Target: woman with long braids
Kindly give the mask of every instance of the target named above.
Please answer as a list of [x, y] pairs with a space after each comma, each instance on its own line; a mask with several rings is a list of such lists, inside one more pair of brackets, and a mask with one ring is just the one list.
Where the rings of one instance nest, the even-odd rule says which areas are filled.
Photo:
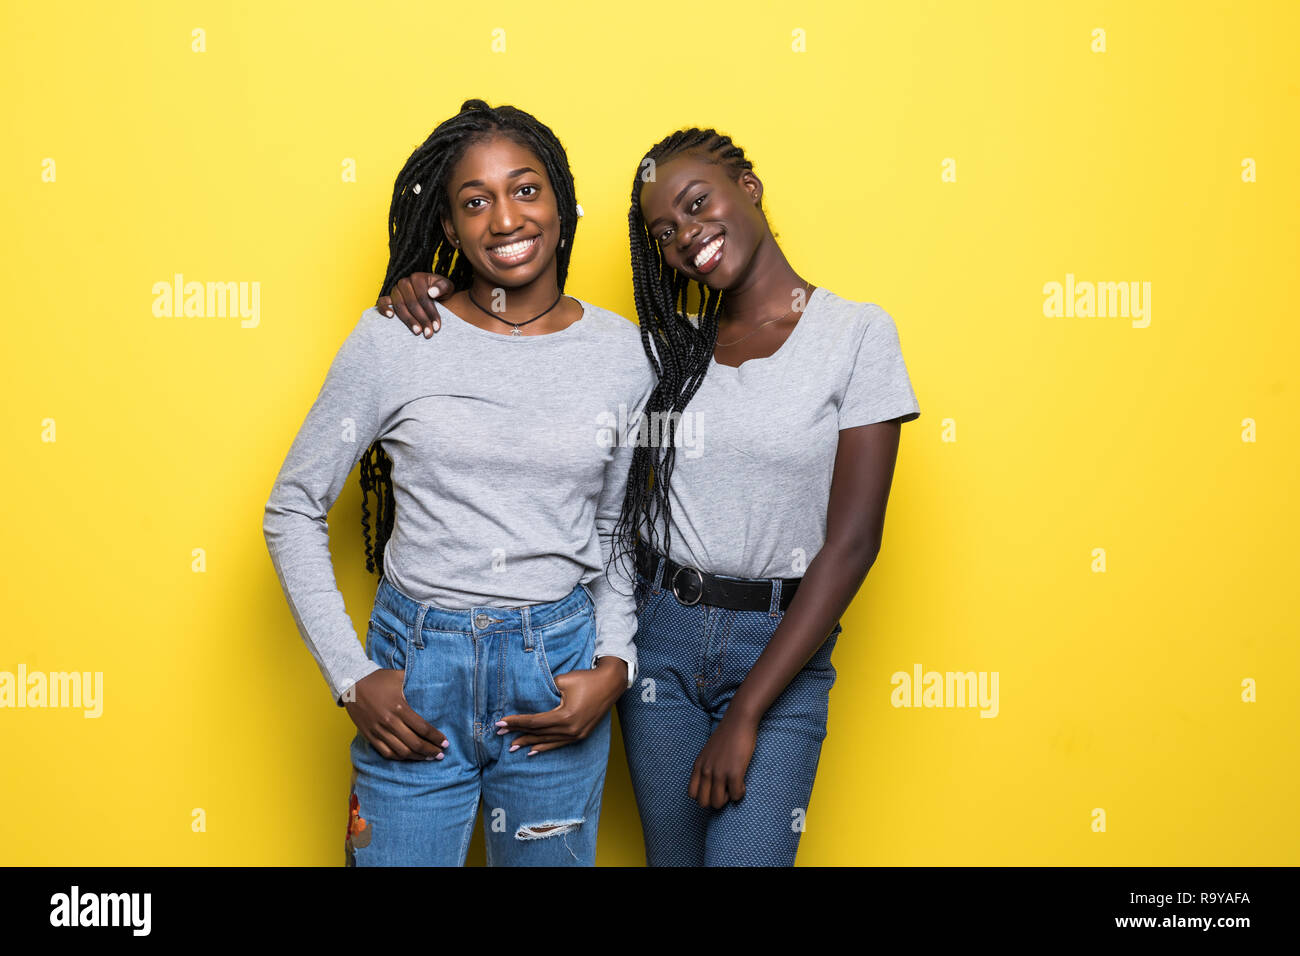
[[[845, 612], [878, 555], [902, 424], [920, 417], [893, 318], [876, 304], [852, 301], [806, 281], [786, 260], [763, 213], [763, 186], [740, 147], [713, 129], [685, 129], [658, 142], [638, 163], [629, 215], [634, 294], [643, 345], [658, 378], [646, 415], [668, 421], [671, 439], [636, 448], [617, 529], [616, 559], [634, 552], [637, 572], [639, 678], [619, 701], [620, 720], [650, 865], [793, 865], [828, 722], [828, 694], [837, 674], [830, 660]], [[427, 335], [436, 330], [426, 303], [447, 291], [442, 278], [420, 273], [400, 282], [379, 307]]]
[[[349, 865], [462, 865], [482, 800], [489, 865], [593, 865], [613, 703], [635, 681], [635, 599], [630, 575], [622, 588], [606, 574], [634, 447], [611, 424], [637, 421], [654, 383], [633, 322], [563, 292], [580, 210], [565, 150], [549, 128], [524, 111], [470, 99], [413, 153], [396, 180], [390, 211], [390, 259], [381, 292], [400, 276], [430, 264], [450, 276], [454, 291], [438, 309], [449, 328], [438, 348], [411, 348], [401, 327], [368, 308], [342, 345], [275, 481], [263, 518], [266, 542], [296, 623], [338, 703], [356, 724], [345, 848]], [[331, 566], [326, 516], [359, 460], [368, 571], [382, 571], [363, 651], [350, 624]], [[378, 497], [373, 547], [366, 498]], [[516, 729], [527, 729], [529, 748], [517, 742]]]

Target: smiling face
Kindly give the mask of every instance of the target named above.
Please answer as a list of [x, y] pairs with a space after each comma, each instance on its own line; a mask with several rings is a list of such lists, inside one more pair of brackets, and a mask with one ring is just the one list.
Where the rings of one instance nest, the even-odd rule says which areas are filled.
[[704, 282], [710, 288], [724, 290], [737, 285], [750, 268], [759, 246], [771, 234], [760, 207], [763, 185], [751, 170], [742, 171], [739, 180], [732, 179], [726, 167], [685, 153], [657, 166], [654, 181], [642, 184], [640, 208], [651, 236], [658, 244], [666, 263], [692, 280]]
[[549, 269], [553, 277], [561, 229], [557, 199], [542, 161], [535, 153], [504, 135], [495, 135], [469, 145], [452, 170], [447, 183], [450, 217], [442, 219], [446, 235], [457, 243], [479, 277], [495, 286], [514, 289], [534, 281]]

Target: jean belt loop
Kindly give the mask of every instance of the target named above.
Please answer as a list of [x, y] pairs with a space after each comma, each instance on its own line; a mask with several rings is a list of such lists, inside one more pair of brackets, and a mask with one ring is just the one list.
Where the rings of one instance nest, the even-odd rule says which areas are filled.
[[771, 579], [771, 596], [769, 612], [770, 617], [774, 618], [778, 617], [780, 610], [782, 587], [782, 583], [781, 579]]
[[521, 610], [521, 628], [523, 639], [523, 648], [525, 652], [531, 652], [533, 647], [531, 627], [530, 606], [524, 605]]
[[655, 561], [655, 569], [653, 575], [653, 586], [657, 591], [663, 587], [662, 580], [666, 558], [663, 556], [656, 556]]
[[423, 641], [422, 628], [424, 618], [428, 609], [428, 605], [422, 603], [419, 607], [414, 624], [412, 628], [412, 639], [416, 647], [423, 648]]

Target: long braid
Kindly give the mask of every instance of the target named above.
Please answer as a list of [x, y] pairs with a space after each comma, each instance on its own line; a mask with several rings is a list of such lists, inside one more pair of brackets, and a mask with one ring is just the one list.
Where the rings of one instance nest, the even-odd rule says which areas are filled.
[[[669, 489], [675, 461], [677, 423], [705, 379], [717, 340], [717, 319], [722, 307], [722, 292], [697, 281], [697, 309], [692, 323], [689, 303], [691, 282], [688, 277], [668, 266], [641, 213], [640, 200], [646, 166], [651, 170], [680, 154], [693, 152], [706, 161], [725, 166], [734, 179], [753, 167], [740, 147], [714, 129], [691, 128], [677, 131], [656, 144], [642, 159], [634, 179], [628, 216], [634, 297], [643, 345], [659, 379], [644, 410], [651, 429], [649, 440], [634, 450], [622, 511], [615, 527], [616, 557], [634, 553], [640, 526], [648, 532], [647, 544], [654, 551], [667, 555], [671, 546], [671, 510]], [[667, 435], [654, 426], [661, 421], [668, 421]], [[658, 526], [661, 520], [664, 528], [662, 547], [659, 542]]]
[[[558, 204], [562, 240], [556, 253], [558, 291], [564, 291], [577, 223], [575, 184], [563, 146], [550, 128], [528, 113], [511, 106], [490, 107], [481, 98], [464, 101], [458, 114], [439, 125], [410, 157], [396, 178], [389, 212], [389, 262], [379, 295], [388, 295], [398, 280], [420, 270], [447, 276], [458, 292], [469, 287], [473, 277], [472, 265], [449, 240], [442, 229], [442, 217], [451, 218], [446, 190], [450, 174], [469, 146], [496, 133], [504, 134], [541, 158]], [[382, 574], [384, 550], [393, 530], [395, 503], [391, 478], [392, 461], [376, 440], [361, 458], [362, 517], [367, 570]], [[366, 498], [373, 491], [377, 499], [375, 545], [371, 546], [370, 513]]]

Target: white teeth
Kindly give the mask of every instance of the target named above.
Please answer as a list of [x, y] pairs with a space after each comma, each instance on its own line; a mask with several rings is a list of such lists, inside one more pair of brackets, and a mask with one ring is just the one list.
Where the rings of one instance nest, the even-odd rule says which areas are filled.
[[723, 237], [720, 236], [711, 242], [700, 251], [694, 259], [694, 265], [698, 268], [710, 259], [723, 244]]
[[492, 250], [495, 255], [505, 258], [510, 258], [521, 254], [529, 248], [536, 241], [536, 237], [533, 238], [493, 248]]

